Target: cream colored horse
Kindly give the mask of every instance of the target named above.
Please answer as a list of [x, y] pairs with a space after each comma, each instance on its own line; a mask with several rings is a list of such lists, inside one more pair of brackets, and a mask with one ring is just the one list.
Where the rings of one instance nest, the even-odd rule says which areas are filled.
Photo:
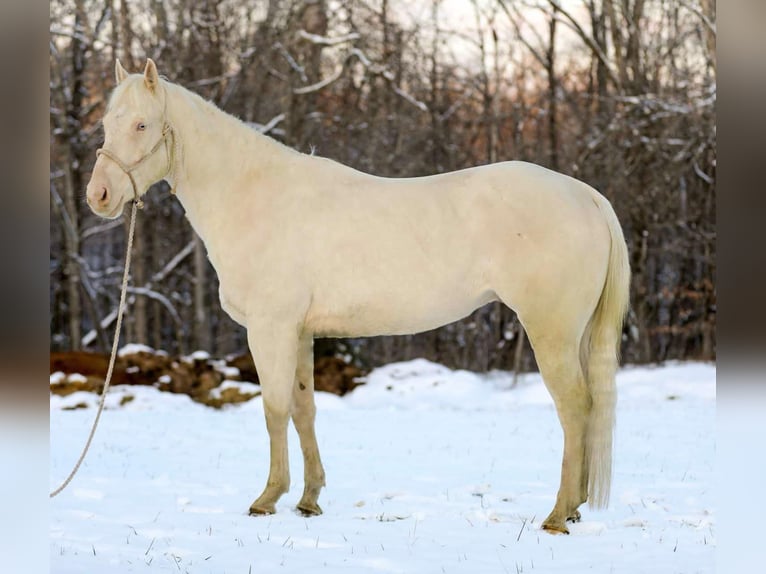
[[391, 179], [365, 174], [330, 160], [298, 153], [260, 134], [190, 91], [161, 78], [150, 59], [143, 74], [130, 75], [116, 62], [116, 84], [103, 120], [105, 139], [87, 189], [87, 201], [96, 214], [113, 218], [152, 184], [165, 178], [176, 191], [219, 276], [221, 305], [233, 319], [245, 327], [260, 377], [271, 452], [270, 469], [265, 489], [249, 508], [251, 514], [270, 514], [289, 485], [286, 428], [291, 417], [299, 435], [304, 458], [305, 487], [297, 509], [309, 515], [322, 513], [316, 500], [326, 480], [314, 432], [313, 337], [405, 334], [428, 330], [459, 319], [488, 302], [500, 300], [516, 311], [529, 335], [544, 381], [554, 400], [565, 437], [561, 482], [555, 506], [542, 527], [553, 532], [567, 532], [566, 521], [579, 519], [578, 506], [587, 500], [598, 508], [608, 503], [615, 401], [614, 379], [623, 317], [628, 304], [629, 269], [626, 246], [618, 221], [608, 201], [585, 183], [528, 163], [507, 162], [428, 177]]

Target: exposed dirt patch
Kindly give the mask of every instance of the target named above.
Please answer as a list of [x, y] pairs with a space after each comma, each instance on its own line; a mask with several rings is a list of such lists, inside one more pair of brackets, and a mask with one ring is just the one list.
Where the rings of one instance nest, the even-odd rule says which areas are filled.
[[79, 409], [88, 408], [87, 404], [83, 402], [81, 402], [74, 405], [63, 407], [63, 410], [75, 410]]
[[[261, 391], [251, 385], [221, 385], [227, 381], [259, 384], [257, 370], [249, 353], [222, 359], [214, 359], [202, 354], [185, 357], [172, 357], [162, 352], [140, 350], [135, 352], [121, 354], [115, 364], [112, 385], [144, 385], [153, 386], [164, 392], [185, 394], [198, 402], [214, 408], [245, 402], [259, 395]], [[66, 396], [78, 391], [101, 393], [108, 366], [109, 356], [105, 354], [81, 352], [55, 353], [50, 354], [51, 393], [61, 396]], [[360, 384], [357, 380], [365, 375], [363, 371], [338, 357], [323, 356], [316, 358], [314, 376], [315, 389], [340, 395], [345, 394]], [[134, 398], [127, 394], [120, 404], [125, 404]], [[86, 404], [82, 403], [70, 408], [85, 408]]]

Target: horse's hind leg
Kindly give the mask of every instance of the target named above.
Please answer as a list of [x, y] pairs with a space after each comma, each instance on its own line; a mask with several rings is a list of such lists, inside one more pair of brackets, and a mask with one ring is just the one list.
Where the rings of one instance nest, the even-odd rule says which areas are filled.
[[289, 420], [296, 370], [298, 343], [297, 333], [288, 328], [277, 326], [270, 322], [253, 326], [248, 325], [248, 339], [258, 372], [261, 385], [266, 423], [270, 441], [270, 468], [267, 483], [262, 493], [252, 504], [249, 510], [250, 514], [274, 514], [277, 500], [289, 489], [290, 480], [287, 441], [287, 427]]
[[320, 515], [322, 511], [317, 502], [321, 489], [325, 484], [325, 475], [318, 448], [315, 431], [315, 421], [316, 409], [314, 399], [314, 381], [313, 338], [309, 335], [301, 338], [299, 346], [297, 370], [293, 390], [293, 402], [292, 419], [299, 436], [304, 462], [304, 489], [303, 494], [297, 506], [298, 510], [305, 515]]
[[555, 533], [569, 533], [565, 523], [569, 520], [577, 521], [580, 517], [578, 508], [587, 498], [587, 487], [588, 475], [586, 452], [586, 440], [587, 424], [591, 407], [591, 400], [579, 358], [579, 337], [551, 337], [544, 334], [529, 333], [536, 359], [546, 386], [553, 398], [564, 434], [564, 447], [560, 486], [555, 505], [552, 511], [543, 523], [542, 528]]

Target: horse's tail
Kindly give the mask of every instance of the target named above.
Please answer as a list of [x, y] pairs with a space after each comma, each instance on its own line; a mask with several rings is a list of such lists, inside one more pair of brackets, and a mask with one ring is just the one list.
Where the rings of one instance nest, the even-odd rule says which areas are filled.
[[612, 473], [612, 437], [615, 420], [616, 393], [615, 378], [618, 363], [623, 322], [629, 305], [630, 269], [626, 244], [620, 224], [610, 203], [593, 189], [594, 199], [606, 221], [610, 233], [611, 245], [605, 283], [599, 300], [582, 339], [580, 354], [580, 359], [592, 400], [592, 405], [586, 432], [586, 467], [588, 471], [588, 500], [590, 508], [603, 508], [608, 506]]

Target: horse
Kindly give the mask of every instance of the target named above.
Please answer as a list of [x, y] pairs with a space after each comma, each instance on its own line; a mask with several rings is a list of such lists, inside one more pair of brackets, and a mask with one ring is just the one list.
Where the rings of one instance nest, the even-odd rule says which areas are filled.
[[307, 516], [322, 514], [317, 500], [326, 480], [315, 433], [316, 410], [313, 393], [313, 338], [409, 334], [432, 329], [464, 317], [486, 303], [499, 300], [514, 310], [526, 331], [546, 387], [553, 399], [564, 435], [562, 470], [556, 502], [541, 528], [552, 533], [569, 533], [566, 522], [579, 520], [581, 503], [600, 509], [608, 504], [612, 471], [612, 441], [616, 397], [615, 380], [623, 322], [628, 307], [630, 271], [626, 244], [617, 216], [607, 199], [583, 182], [530, 163], [516, 161], [496, 163], [427, 177], [387, 178], [367, 174], [325, 158], [299, 152], [265, 136], [198, 95], [160, 76], [151, 58], [142, 73], [129, 74], [117, 59], [115, 67], [116, 84], [103, 115], [104, 144], [98, 153], [85, 196], [92, 211], [105, 218], [118, 218], [127, 202], [139, 200], [152, 184], [166, 179], [201, 239], [220, 281], [219, 298], [225, 312], [246, 329], [248, 343], [258, 371], [270, 444], [270, 465], [265, 487], [249, 508], [250, 515], [274, 514], [277, 501], [289, 488], [287, 429], [290, 418], [298, 433], [304, 461], [304, 490], [296, 509]]

